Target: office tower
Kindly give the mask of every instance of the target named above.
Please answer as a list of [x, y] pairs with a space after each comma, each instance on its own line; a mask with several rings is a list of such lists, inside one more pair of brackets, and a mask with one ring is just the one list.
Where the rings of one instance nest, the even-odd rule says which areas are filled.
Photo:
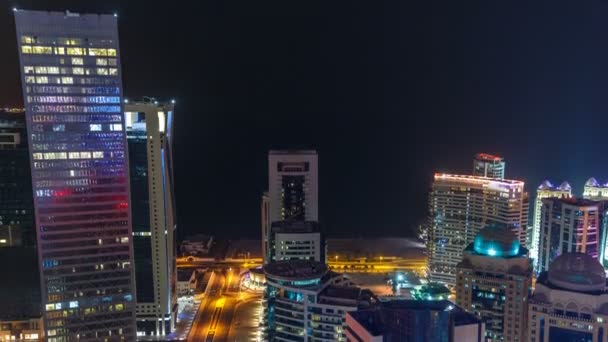
[[[318, 157], [316, 151], [307, 150], [285, 151], [274, 150], [269, 152], [268, 159], [269, 164], [268, 197], [263, 199], [263, 207], [267, 200], [268, 210], [267, 220], [263, 214], [262, 229], [266, 223], [269, 229], [272, 222], [285, 220], [294, 221], [318, 221]], [[265, 249], [264, 255], [268, 256], [269, 240], [268, 230], [262, 238]]]
[[261, 222], [262, 232], [261, 230], [262, 236], [262, 253], [263, 261], [266, 262], [269, 260], [268, 252], [269, 254], [269, 243], [268, 239], [270, 231], [271, 224], [270, 219], [270, 201], [268, 192], [264, 192], [262, 196], [261, 207]]
[[27, 137], [25, 125], [25, 114], [21, 112], [11, 112], [0, 110], [0, 247], [15, 246], [36, 246], [36, 235], [34, 225], [34, 208], [32, 196], [32, 185], [31, 181], [29, 155], [27, 145]]
[[420, 300], [392, 300], [385, 302], [381, 302], [373, 308], [348, 312], [346, 316], [346, 336], [348, 341], [371, 342], [413, 341], [424, 342], [432, 342], [436, 341], [455, 342], [465, 341], [470, 342], [485, 342], [484, 333], [484, 323], [474, 315], [467, 312], [447, 300], [434, 301]]
[[535, 197], [532, 231], [530, 234], [529, 246], [530, 250], [530, 256], [534, 261], [536, 267], [538, 255], [540, 233], [542, 198], [569, 198], [572, 196], [571, 191], [571, 187], [569, 183], [565, 181], [556, 187], [548, 180], [544, 180], [537, 189], [536, 198]]
[[463, 249], [472, 242], [478, 232], [488, 224], [497, 223], [505, 224], [518, 236], [521, 243], [525, 245], [528, 216], [528, 200], [527, 195], [524, 191], [524, 183], [520, 181], [495, 179], [463, 175], [435, 174], [430, 197], [429, 237], [427, 250], [428, 254], [428, 267], [431, 281], [441, 282], [451, 286], [455, 286], [455, 266], [461, 261]]
[[15, 10], [15, 14], [31, 164], [45, 334], [49, 342], [81, 340], [135, 340], [135, 325], [134, 278], [131, 269], [132, 261], [129, 186], [126, 152], [126, 138], [121, 110], [121, 88], [117, 20], [114, 15], [101, 15]]
[[606, 278], [604, 269], [598, 261], [588, 255], [580, 253], [564, 253], [555, 259], [547, 271], [542, 272], [536, 282], [534, 292], [529, 301], [529, 315], [528, 332], [530, 341], [539, 342], [566, 341], [606, 341], [608, 330], [608, 291], [606, 287]]
[[499, 156], [494, 155], [485, 153], [479, 153], [475, 155], [473, 163], [473, 175], [475, 176], [493, 178], [504, 179], [505, 167], [505, 163], [503, 158]]
[[131, 189], [131, 205], [134, 263], [137, 300], [136, 310], [138, 335], [148, 335], [163, 336], [173, 331], [177, 313], [176, 225], [175, 220], [172, 157], [172, 126], [175, 106], [171, 103], [160, 103], [152, 100], [147, 102], [130, 102], [124, 105], [128, 148]]
[[465, 310], [475, 314], [485, 322], [486, 336], [490, 341], [525, 341], [527, 318], [527, 300], [532, 279], [532, 264], [528, 256], [528, 250], [520, 245], [520, 241], [516, 237], [504, 224], [492, 224], [481, 230], [476, 237], [474, 242], [465, 249], [462, 261], [457, 265], [456, 303]]
[[608, 200], [608, 184], [601, 185], [594, 177], [590, 177], [584, 185], [583, 198], [597, 201], [604, 200]]
[[323, 263], [303, 260], [271, 262], [263, 267], [266, 279], [264, 320], [266, 341], [346, 341], [345, 331], [346, 327], [344, 321], [346, 312], [370, 307], [374, 296], [369, 290], [363, 290], [354, 286], [345, 278], [341, 275], [328, 270], [327, 266]]
[[326, 263], [326, 247], [324, 237], [321, 233], [318, 222], [306, 221], [278, 221], [272, 223], [269, 240], [270, 246], [270, 262], [286, 260], [311, 260]]
[[600, 232], [600, 208], [598, 202], [583, 199], [569, 198], [546, 198], [542, 199], [540, 239], [538, 262], [537, 272], [546, 271], [551, 263], [560, 255], [567, 252], [578, 252], [587, 254], [594, 258], [599, 260]]

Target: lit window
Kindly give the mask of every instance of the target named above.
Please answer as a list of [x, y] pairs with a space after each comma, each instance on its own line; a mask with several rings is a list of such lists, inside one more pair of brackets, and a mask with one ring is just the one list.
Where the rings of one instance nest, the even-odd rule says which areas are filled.
[[114, 58], [109, 58], [108, 61], [108, 65], [113, 66], [117, 66], [117, 60]]
[[7, 240], [5, 239], [0, 239], [0, 244], [6, 244], [7, 242]]
[[124, 304], [118, 303], [120, 304], [116, 304], [115, 307], [115, 308], [117, 311], [121, 311], [124, 310]]
[[69, 159], [79, 159], [80, 157], [80, 153], [78, 152], [69, 152]]
[[43, 158], [43, 154], [41, 153], [33, 153], [33, 159], [38, 160], [42, 160]]
[[80, 158], [85, 159], [91, 159], [91, 152], [80, 152]]
[[127, 237], [121, 237], [120, 240], [121, 243], [127, 243], [129, 242], [129, 238]]
[[84, 75], [84, 68], [80, 67], [76, 67], [72, 68], [74, 70], [72, 70], [74, 75]]
[[90, 124], [90, 131], [101, 131], [102, 129], [102, 125], [100, 124]]
[[30, 46], [22, 46], [22, 53], [25, 54], [31, 54], [32, 52], [32, 47]]
[[111, 130], [114, 131], [122, 131], [122, 124], [118, 123], [120, 124], [111, 124]]
[[97, 58], [96, 61], [96, 65], [101, 66], [107, 66], [108, 64], [108, 63], [107, 59], [103, 58]]
[[78, 308], [79, 304], [78, 301], [70, 301], [69, 304], [69, 308]]
[[97, 68], [97, 74], [100, 75], [108, 75], [108, 69], [106, 68]]
[[103, 158], [103, 152], [101, 151], [94, 151], [93, 154], [93, 158], [97, 159], [102, 158]]
[[44, 76], [37, 76], [36, 79], [36, 83], [40, 84], [44, 84], [48, 83], [48, 77]]
[[65, 53], [65, 48], [63, 47], [55, 47], [54, 50], [56, 55], [64, 55]]
[[62, 83], [65, 84], [73, 84], [73, 78], [71, 77], [62, 77], [61, 80], [62, 78]]
[[52, 48], [49, 46], [33, 46], [32, 49], [32, 53], [35, 54], [52, 54]]
[[34, 67], [32, 66], [25, 66], [24, 69], [24, 73], [26, 74], [30, 74], [34, 72]]
[[117, 68], [110, 68], [109, 71], [109, 75], [113, 76], [117, 76], [118, 75], [117, 70]]
[[21, 39], [22, 43], [27, 44], [32, 44], [34, 42], [32, 37], [28, 36], [22, 36]]
[[62, 309], [62, 303], [56, 303], [55, 305], [55, 309], [59, 310]]
[[35, 68], [35, 72], [38, 74], [46, 74], [47, 72], [47, 68], [44, 66], [36, 66]]
[[83, 58], [76, 57], [72, 57], [71, 60], [72, 60], [72, 64], [75, 65], [83, 65]]
[[106, 49], [98, 48], [89, 48], [89, 55], [92, 56], [106, 56], [108, 55], [108, 51]]
[[67, 50], [67, 54], [70, 55], [84, 55], [84, 50], [83, 48], [75, 47], [68, 47]]
[[110, 56], [116, 56], [117, 54], [116, 49], [107, 49], [107, 55]]
[[56, 132], [61, 132], [65, 131], [65, 125], [63, 124], [57, 124], [53, 125], [53, 131]]
[[25, 78], [25, 82], [28, 83], [35, 83], [35, 77], [33, 76], [26, 76]]

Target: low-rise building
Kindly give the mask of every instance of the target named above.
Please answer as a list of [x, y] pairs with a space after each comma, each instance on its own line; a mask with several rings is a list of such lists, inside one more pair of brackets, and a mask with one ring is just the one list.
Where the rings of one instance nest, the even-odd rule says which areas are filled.
[[178, 269], [177, 278], [177, 289], [178, 295], [185, 295], [192, 294], [197, 287], [197, 275], [196, 270], [190, 269]]
[[587, 254], [579, 253], [565, 253], [560, 256], [549, 266], [549, 270], [541, 273], [536, 282], [535, 290], [529, 301], [529, 312], [528, 333], [530, 341], [537, 342], [562, 341], [606, 341], [608, 337], [608, 293], [605, 272], [599, 261]]
[[182, 242], [180, 248], [182, 255], [198, 255], [200, 256], [207, 255], [209, 252], [213, 243], [213, 237], [205, 235], [197, 235], [190, 237]]
[[480, 342], [485, 341], [484, 332], [484, 323], [474, 315], [465, 311], [446, 300], [435, 301], [427, 300], [394, 300], [380, 303], [373, 308], [349, 312], [346, 316], [346, 335], [348, 341], [367, 342], [381, 342], [404, 341], [430, 342], [434, 341], [457, 342], [461, 341], [474, 342]]

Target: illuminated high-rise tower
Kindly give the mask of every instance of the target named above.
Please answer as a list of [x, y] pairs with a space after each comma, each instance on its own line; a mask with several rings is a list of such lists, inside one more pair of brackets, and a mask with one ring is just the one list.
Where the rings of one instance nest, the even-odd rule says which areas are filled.
[[473, 175], [483, 177], [503, 179], [505, 171], [505, 163], [503, 158], [499, 156], [494, 155], [485, 153], [479, 153], [475, 155], [473, 163]]
[[125, 130], [121, 106], [121, 78], [117, 16], [16, 10], [15, 15], [30, 154], [44, 318], [45, 338], [51, 342], [83, 340], [97, 341], [112, 340], [135, 341], [135, 298], [132, 265], [130, 202]]
[[528, 215], [528, 197], [524, 190], [524, 183], [520, 181], [487, 178], [464, 175], [435, 174], [430, 197], [430, 206], [428, 250], [428, 267], [431, 280], [453, 286], [456, 280], [456, 266], [462, 259], [463, 250], [473, 241], [477, 233], [485, 226], [491, 224], [503, 224], [514, 233], [523, 246], [526, 238]]
[[608, 183], [604, 184], [600, 184], [594, 177], [590, 177], [584, 185], [583, 198], [595, 201], [597, 201], [599, 205], [600, 215], [600, 240], [601, 238], [600, 247], [600, 263], [604, 264], [608, 264], [608, 243], [607, 244], [608, 236]]
[[173, 103], [159, 103], [155, 101], [125, 103], [125, 125], [127, 133], [131, 189], [131, 209], [132, 219], [134, 264], [136, 279], [137, 306], [136, 310], [138, 335], [165, 336], [174, 330], [177, 315], [176, 250], [176, 234], [172, 158], [172, 127], [174, 108]]
[[531, 231], [529, 235], [530, 237], [528, 245], [530, 249], [530, 256], [534, 261], [535, 265], [538, 257], [541, 217], [542, 199], [555, 197], [558, 198], [569, 198], [572, 196], [571, 191], [571, 187], [569, 183], [565, 181], [556, 187], [549, 181], [545, 180], [537, 189], [536, 198], [534, 204], [533, 223]]

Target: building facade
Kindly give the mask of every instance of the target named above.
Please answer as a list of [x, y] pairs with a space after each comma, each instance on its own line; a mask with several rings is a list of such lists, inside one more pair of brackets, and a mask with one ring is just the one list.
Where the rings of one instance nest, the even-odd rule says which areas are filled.
[[[318, 221], [318, 157], [316, 151], [308, 150], [282, 151], [274, 150], [269, 152], [268, 159], [268, 168], [269, 172], [267, 196], [263, 195], [262, 204], [262, 240], [264, 256], [268, 256], [270, 226], [272, 222], [281, 221]], [[268, 262], [266, 257], [264, 262]]]
[[121, 104], [122, 93], [117, 21], [117, 16], [35, 11], [15, 10], [23, 96], [25, 105], [34, 199], [45, 335], [49, 342], [80, 340], [135, 340], [135, 305], [128, 170], [126, 139]]
[[583, 198], [591, 200], [599, 201], [604, 200], [608, 200], [608, 184], [600, 184], [594, 177], [590, 177], [584, 185]]
[[326, 262], [326, 247], [324, 237], [320, 230], [318, 223], [310, 221], [278, 221], [272, 223], [271, 231], [269, 240], [270, 244], [270, 262], [288, 260], [311, 260], [319, 262]]
[[475, 176], [493, 178], [504, 179], [505, 167], [505, 162], [503, 158], [499, 156], [494, 155], [485, 153], [479, 153], [475, 155], [473, 163], [473, 175]]
[[579, 253], [564, 253], [555, 259], [547, 271], [542, 272], [537, 279], [534, 292], [529, 301], [529, 316], [528, 330], [529, 340], [533, 342], [576, 341], [608, 341], [608, 293], [604, 268], [597, 260], [585, 254]]
[[29, 154], [27, 144], [25, 113], [21, 112], [10, 112], [0, 110], [0, 247], [19, 246], [36, 246], [36, 235], [34, 225], [34, 212]]
[[152, 100], [145, 102], [129, 102], [124, 105], [125, 115], [125, 125], [127, 134], [131, 192], [131, 206], [134, 262], [137, 303], [136, 310], [138, 335], [164, 336], [174, 330], [177, 313], [176, 223], [175, 216], [172, 158], [172, 133], [174, 109], [174, 103], [161, 103]]
[[569, 198], [546, 198], [542, 200], [543, 205], [541, 211], [541, 227], [539, 239], [540, 243], [539, 248], [537, 272], [547, 271], [550, 264], [560, 255], [567, 252], [578, 252], [587, 254], [594, 258], [599, 260], [601, 239], [600, 234], [600, 207], [598, 202], [583, 199]]
[[456, 266], [462, 259], [462, 252], [474, 239], [477, 233], [488, 224], [497, 223], [504, 224], [517, 235], [521, 243], [525, 244], [526, 238], [528, 215], [528, 197], [524, 190], [524, 183], [520, 181], [493, 179], [481, 177], [462, 175], [436, 174], [434, 180], [430, 197], [429, 220], [430, 228], [427, 248], [428, 258], [428, 269], [431, 280], [453, 286], [456, 282]]
[[381, 302], [373, 308], [369, 309], [348, 312], [346, 316], [346, 335], [348, 341], [371, 342], [412, 341], [423, 342], [457, 342], [461, 341], [474, 342], [485, 342], [484, 323], [474, 315], [467, 312], [447, 300], [434, 301], [420, 300], [392, 300], [385, 302]]
[[569, 183], [565, 181], [558, 186], [554, 186], [549, 180], [545, 180], [537, 189], [534, 205], [533, 222], [531, 231], [529, 235], [530, 237], [528, 246], [530, 250], [530, 255], [533, 260], [536, 268], [538, 256], [540, 236], [542, 199], [545, 198], [572, 198], [571, 187]]
[[520, 242], [506, 226], [497, 224], [492, 224], [480, 231], [474, 242], [468, 246], [464, 252], [462, 262], [457, 265], [456, 304], [479, 317], [485, 322], [486, 336], [489, 341], [514, 341], [522, 342], [526, 341], [527, 307], [527, 300], [532, 282], [532, 266], [526, 247], [521, 247]]
[[370, 307], [373, 303], [373, 297], [372, 292], [355, 287], [345, 278], [341, 275], [330, 271], [324, 263], [300, 260], [272, 262], [264, 266], [264, 270], [266, 281], [266, 288], [264, 298], [264, 308], [265, 341], [346, 341], [345, 326], [345, 315], [349, 311]]

